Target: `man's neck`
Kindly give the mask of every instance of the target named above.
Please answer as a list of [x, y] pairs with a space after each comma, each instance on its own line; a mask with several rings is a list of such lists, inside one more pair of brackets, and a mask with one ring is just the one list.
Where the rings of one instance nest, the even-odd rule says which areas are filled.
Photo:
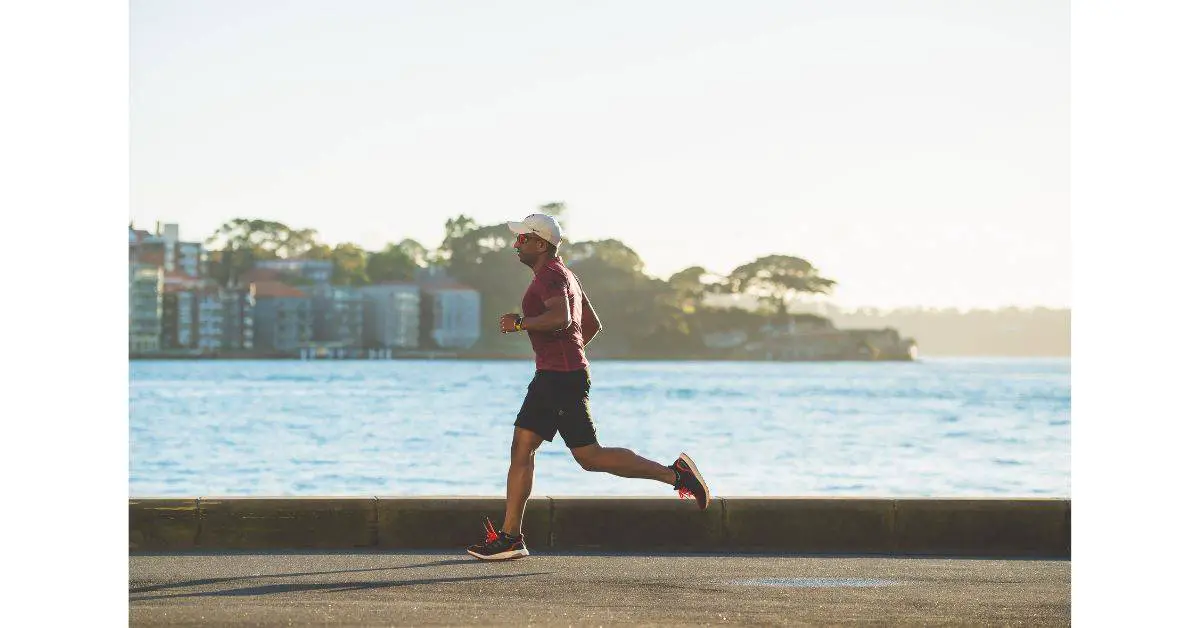
[[535, 275], [553, 260], [557, 259], [557, 256], [551, 256], [547, 254], [540, 257], [538, 261], [534, 265], [532, 268], [532, 271]]

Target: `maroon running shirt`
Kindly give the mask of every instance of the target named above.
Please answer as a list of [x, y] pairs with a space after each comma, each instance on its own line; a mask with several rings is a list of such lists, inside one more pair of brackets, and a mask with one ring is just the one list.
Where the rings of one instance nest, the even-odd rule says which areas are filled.
[[523, 298], [522, 309], [524, 317], [538, 316], [547, 311], [545, 302], [555, 296], [565, 296], [569, 308], [571, 323], [566, 328], [555, 331], [543, 331], [527, 330], [535, 354], [537, 370], [562, 371], [575, 371], [587, 367], [581, 325], [583, 313], [582, 290], [576, 277], [562, 262], [561, 258], [555, 257], [536, 273]]

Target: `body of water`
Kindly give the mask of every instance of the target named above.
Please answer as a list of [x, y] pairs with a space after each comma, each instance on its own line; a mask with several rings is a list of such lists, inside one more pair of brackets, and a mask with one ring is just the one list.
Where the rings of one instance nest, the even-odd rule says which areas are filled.
[[[716, 496], [1070, 497], [1070, 359], [926, 359], [913, 363], [838, 363], [597, 361], [592, 364], [592, 408], [601, 445], [627, 447], [646, 457], [669, 465], [682, 450], [692, 455]], [[504, 495], [513, 422], [532, 374], [532, 361], [135, 361], [130, 363], [130, 497]], [[558, 437], [538, 450], [534, 495], [674, 495], [666, 484], [582, 471]]]

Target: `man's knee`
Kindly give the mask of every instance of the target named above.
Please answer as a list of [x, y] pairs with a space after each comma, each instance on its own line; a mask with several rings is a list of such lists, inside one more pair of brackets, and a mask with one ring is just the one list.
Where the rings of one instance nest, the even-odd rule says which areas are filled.
[[597, 445], [590, 445], [588, 446], [576, 448], [571, 450], [573, 456], [579, 465], [586, 471], [601, 471], [603, 468], [600, 462], [600, 455], [603, 449]]
[[516, 428], [510, 450], [511, 460], [515, 463], [532, 464], [537, 449], [540, 445], [543, 439], [531, 431]]
[[513, 442], [510, 453], [512, 463], [527, 464], [533, 464], [536, 453], [536, 447], [530, 447], [528, 444]]
[[532, 464], [536, 453], [536, 449], [514, 442], [511, 448], [510, 453], [512, 462], [517, 463], [525, 463]]

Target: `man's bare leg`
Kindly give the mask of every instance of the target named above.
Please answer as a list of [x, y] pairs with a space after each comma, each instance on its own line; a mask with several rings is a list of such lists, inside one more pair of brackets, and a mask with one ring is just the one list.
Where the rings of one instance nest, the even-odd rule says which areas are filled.
[[603, 447], [597, 444], [592, 444], [571, 449], [573, 456], [584, 469], [590, 471], [605, 472], [623, 477], [653, 479], [673, 486], [677, 477], [672, 469], [642, 457], [627, 448]]
[[534, 459], [536, 450], [544, 440], [534, 432], [520, 427], [515, 427], [511, 449], [511, 459], [507, 480], [506, 503], [506, 512], [502, 530], [509, 535], [514, 537], [521, 534], [524, 510], [532, 491], [534, 471]]

